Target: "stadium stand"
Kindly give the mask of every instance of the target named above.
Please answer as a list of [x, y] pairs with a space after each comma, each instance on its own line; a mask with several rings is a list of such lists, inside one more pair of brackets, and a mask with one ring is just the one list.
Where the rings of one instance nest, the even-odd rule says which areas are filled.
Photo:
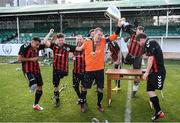
[[[65, 33], [66, 37], [71, 37], [80, 34], [87, 37], [89, 31], [91, 28], [99, 26], [103, 28], [105, 34], [110, 35], [110, 27], [109, 20], [104, 17], [104, 12], [110, 4], [113, 4], [120, 8], [122, 16], [128, 19], [132, 24], [135, 19], [137, 19], [140, 21], [140, 25], [145, 26], [145, 32], [150, 36], [166, 36], [166, 24], [158, 24], [154, 25], [154, 16], [158, 17], [162, 16], [166, 16], [168, 11], [172, 15], [179, 15], [180, 13], [179, 9], [180, 5], [180, 0], [172, 0], [168, 2], [165, 0], [159, 0], [155, 2], [155, 0], [147, 0], [149, 1], [143, 0], [132, 0], [134, 1], [120, 0], [122, 1], [98, 2], [93, 2], [86, 5], [87, 3], [73, 4], [62, 4], [60, 7], [58, 4], [50, 5], [38, 5], [18, 7], [0, 7], [0, 27], [4, 27], [0, 31], [1, 35], [0, 39], [0, 43], [22, 43], [30, 41], [32, 36], [38, 36], [42, 38], [47, 34], [48, 30], [51, 28], [55, 29], [55, 32], [61, 32]], [[168, 36], [180, 36], [179, 24], [174, 23], [174, 24], [169, 23]], [[16, 23], [18, 18], [19, 22], [19, 40], [18, 40]], [[128, 34], [122, 32], [122, 36], [126, 37]], [[9, 23], [3, 23], [7, 21]], [[9, 28], [8, 25], [12, 25]], [[112, 23], [115, 24], [115, 22]]]
[[16, 30], [11, 30], [13, 29], [9, 30], [11, 29], [7, 30], [1, 30], [0, 33], [1, 37], [0, 38], [0, 43], [5, 43], [13, 39], [17, 36]]
[[[1, 31], [0, 43], [2, 43], [6, 42], [15, 44], [16, 43], [22, 43], [30, 41], [33, 36], [37, 36], [43, 38], [47, 33], [47, 31], [43, 31], [50, 29], [50, 27], [46, 27], [46, 29], [44, 28], [37, 30], [31, 29], [22, 31], [21, 29], [22, 33], [20, 33], [20, 37], [19, 42], [18, 42], [16, 30], [5, 30]], [[88, 27], [84, 27], [82, 28], [66, 28], [64, 31], [66, 37], [71, 37], [80, 34], [86, 37], [87, 36], [89, 31], [92, 28]], [[145, 27], [145, 32], [150, 36], [165, 36], [166, 34], [166, 27], [164, 26], [149, 26]], [[178, 36], [180, 34], [180, 30], [175, 26], [169, 26], [169, 29], [168, 36]], [[103, 28], [105, 34], [109, 35], [109, 28]], [[121, 35], [124, 37], [128, 36], [128, 34], [124, 33]], [[27, 33], [30, 32], [32, 33]]]

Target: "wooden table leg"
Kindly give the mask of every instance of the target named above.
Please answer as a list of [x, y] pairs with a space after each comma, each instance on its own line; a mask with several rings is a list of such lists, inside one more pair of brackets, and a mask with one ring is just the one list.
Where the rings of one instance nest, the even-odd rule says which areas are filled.
[[107, 103], [109, 107], [111, 103], [111, 78], [110, 80], [109, 76], [107, 76]]

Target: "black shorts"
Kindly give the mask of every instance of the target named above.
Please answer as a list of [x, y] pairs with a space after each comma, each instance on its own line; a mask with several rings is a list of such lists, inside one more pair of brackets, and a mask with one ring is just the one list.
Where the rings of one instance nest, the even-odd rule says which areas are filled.
[[96, 85], [97, 83], [97, 88], [102, 89], [104, 88], [104, 68], [103, 70], [91, 71], [86, 72], [84, 77], [84, 81], [82, 82], [82, 86], [87, 89], [91, 88], [92, 85], [95, 80]]
[[41, 73], [36, 74], [29, 72], [28, 73], [24, 73], [24, 75], [29, 82], [30, 84], [30, 81], [34, 80], [34, 83], [38, 85], [36, 86], [42, 86], [43, 85], [43, 81], [42, 78]]
[[142, 60], [142, 56], [138, 57], [134, 57], [132, 56], [128, 53], [124, 61], [125, 63], [126, 64], [133, 65], [133, 69], [140, 69], [141, 68]]
[[83, 82], [85, 73], [78, 73], [78, 74], [73, 72], [73, 86], [79, 86], [79, 84], [81, 84]]
[[165, 72], [163, 73], [151, 73], [148, 75], [147, 86], [147, 91], [155, 91], [157, 89], [158, 90], [162, 90], [163, 88], [165, 78], [166, 74]]
[[128, 53], [125, 58], [124, 61], [125, 64], [129, 64], [130, 65], [134, 63], [134, 57], [133, 57]]
[[133, 69], [141, 69], [142, 63], [142, 57], [135, 57], [133, 64]]
[[59, 87], [58, 86], [60, 82], [60, 79], [64, 78], [62, 77], [69, 75], [67, 74], [69, 73], [56, 70], [53, 70], [53, 84], [55, 87]]

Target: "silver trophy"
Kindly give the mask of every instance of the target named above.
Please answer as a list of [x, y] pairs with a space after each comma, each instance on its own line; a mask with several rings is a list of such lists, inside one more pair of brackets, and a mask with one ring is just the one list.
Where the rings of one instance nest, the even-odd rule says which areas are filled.
[[121, 13], [119, 9], [114, 5], [109, 5], [109, 6], [105, 12], [104, 14], [105, 16], [106, 17], [110, 19], [110, 18], [115, 21], [117, 21], [121, 19]]

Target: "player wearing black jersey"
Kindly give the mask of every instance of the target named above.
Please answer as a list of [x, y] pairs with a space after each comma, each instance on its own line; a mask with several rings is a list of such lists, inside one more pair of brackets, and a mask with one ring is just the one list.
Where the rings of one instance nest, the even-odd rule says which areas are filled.
[[136, 40], [139, 41], [140, 45], [143, 46], [144, 46], [146, 55], [148, 56], [147, 67], [145, 74], [143, 75], [143, 79], [147, 80], [147, 92], [154, 107], [156, 111], [155, 112], [155, 113], [151, 119], [153, 121], [158, 120], [156, 119], [162, 118], [164, 117], [164, 113], [162, 112], [160, 107], [159, 100], [155, 92], [156, 88], [158, 90], [162, 90], [163, 88], [165, 78], [166, 74], [166, 70], [164, 64], [163, 54], [160, 46], [155, 40], [149, 41], [147, 38], [146, 34], [142, 33], [142, 34], [137, 35]]

